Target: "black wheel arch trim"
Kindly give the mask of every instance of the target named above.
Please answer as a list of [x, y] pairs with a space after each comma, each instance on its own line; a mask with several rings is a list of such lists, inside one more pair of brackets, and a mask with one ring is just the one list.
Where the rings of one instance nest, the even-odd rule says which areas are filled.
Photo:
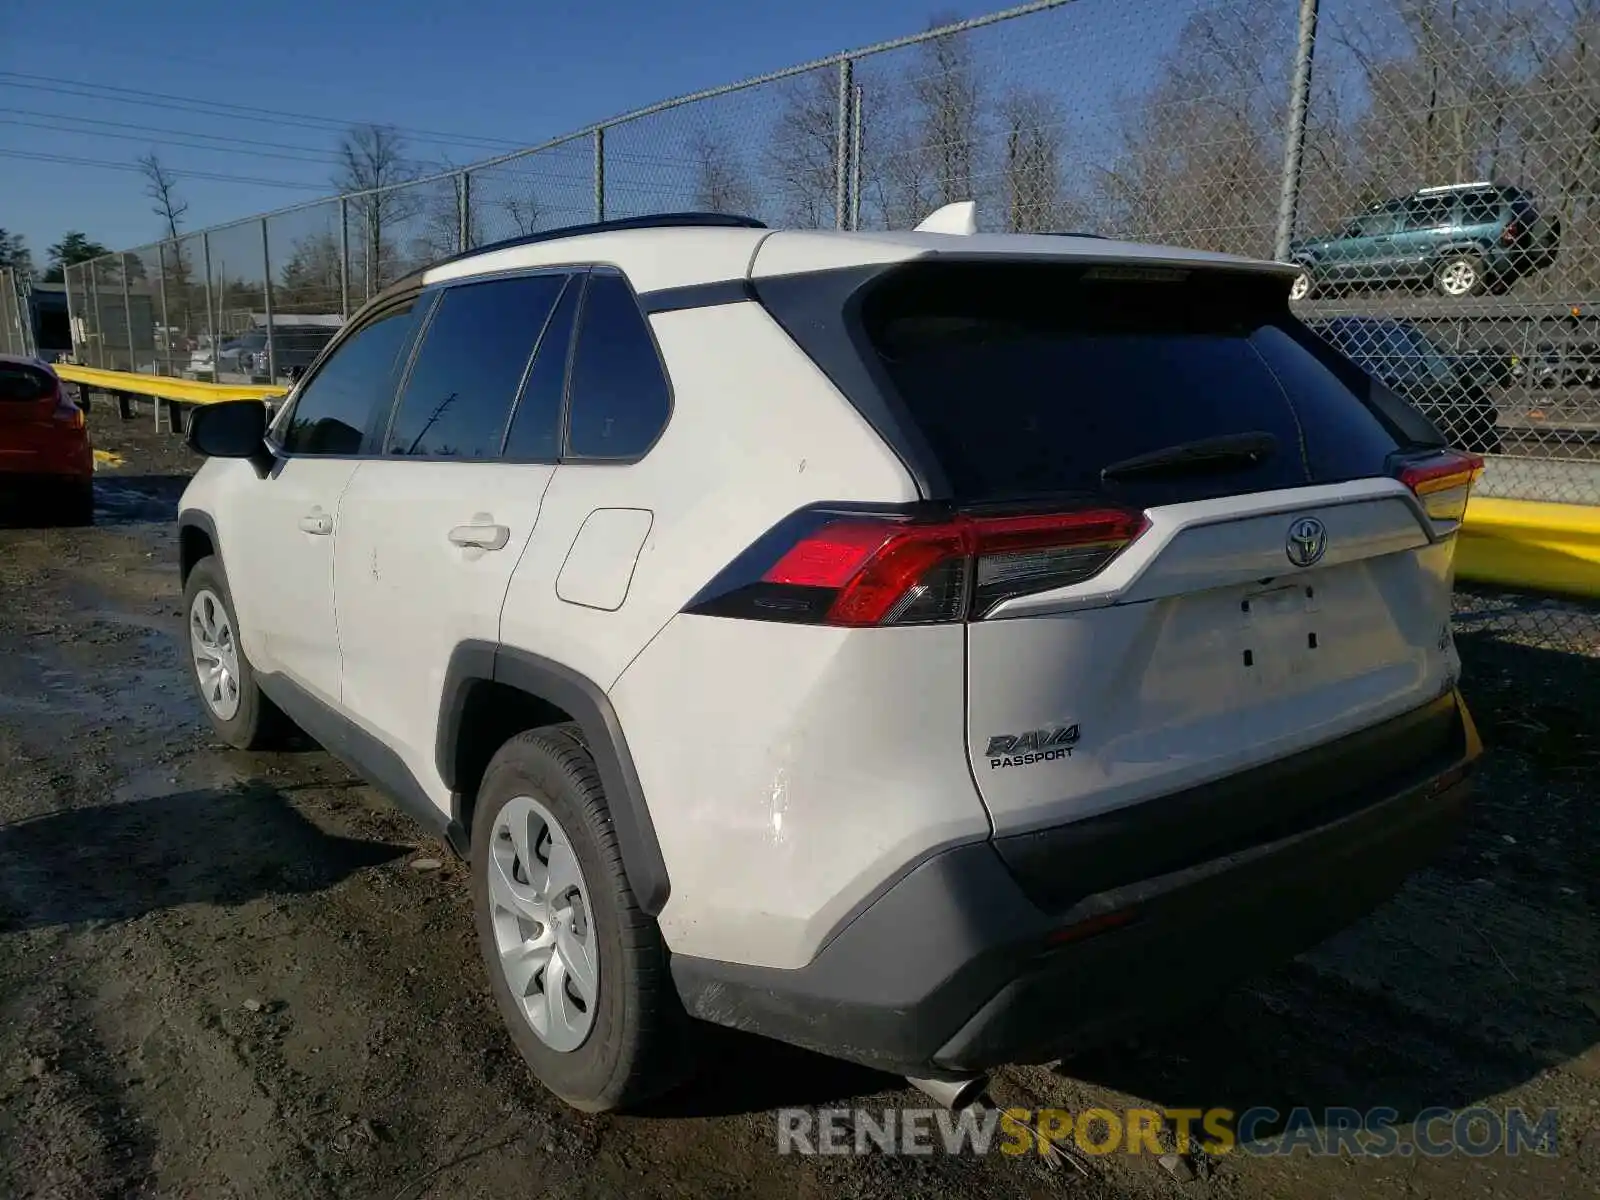
[[[180, 536], [180, 546], [183, 529], [197, 529], [206, 535], [213, 549], [214, 555], [220, 558], [222, 551], [221, 542], [214, 522], [210, 515], [202, 510], [193, 508], [187, 508], [180, 511], [177, 522]], [[183, 564], [180, 558], [180, 567], [181, 573], [180, 584], [186, 583], [188, 574], [194, 564]]]
[[537, 654], [485, 641], [468, 640], [457, 645], [451, 656], [443, 684], [435, 760], [440, 777], [452, 791], [451, 822], [470, 838], [462, 813], [463, 802], [455, 767], [463, 713], [472, 688], [481, 681], [502, 684], [561, 708], [576, 721], [600, 775], [628, 881], [641, 910], [652, 917], [660, 914], [670, 893], [669, 878], [640, 781], [619, 720], [605, 692], [591, 680], [564, 665]]

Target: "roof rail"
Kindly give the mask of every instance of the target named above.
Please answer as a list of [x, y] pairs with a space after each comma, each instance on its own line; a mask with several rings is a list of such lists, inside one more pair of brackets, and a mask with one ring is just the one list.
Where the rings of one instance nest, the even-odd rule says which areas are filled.
[[1415, 195], [1436, 194], [1459, 190], [1496, 186], [1493, 181], [1487, 180], [1427, 187], [1418, 189]]
[[763, 229], [768, 228], [762, 221], [748, 216], [707, 212], [688, 211], [651, 214], [561, 227], [518, 236], [486, 244], [431, 262], [423, 270], [427, 270], [489, 252], [548, 241], [592, 234], [639, 229], [681, 227], [717, 227]]

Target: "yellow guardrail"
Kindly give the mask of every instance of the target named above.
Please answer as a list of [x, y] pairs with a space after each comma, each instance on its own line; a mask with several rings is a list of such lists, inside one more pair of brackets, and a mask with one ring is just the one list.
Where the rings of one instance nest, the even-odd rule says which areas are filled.
[[289, 390], [284, 386], [220, 384], [139, 373], [101, 369], [71, 364], [51, 364], [61, 379], [108, 392], [149, 396], [157, 399], [189, 404], [206, 404], [229, 400], [248, 399], [270, 400], [283, 397]]
[[1458, 544], [1456, 567], [1460, 579], [1531, 591], [1600, 598], [1600, 507], [1481, 497], [1470, 501]]

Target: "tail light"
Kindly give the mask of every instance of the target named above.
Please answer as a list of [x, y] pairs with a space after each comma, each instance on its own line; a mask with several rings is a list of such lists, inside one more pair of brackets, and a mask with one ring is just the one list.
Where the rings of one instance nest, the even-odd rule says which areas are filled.
[[893, 626], [957, 622], [981, 618], [1012, 597], [1075, 584], [1094, 576], [1142, 532], [1148, 523], [1142, 513], [1116, 508], [1090, 508], [1070, 512], [1000, 516], [953, 515], [922, 521], [902, 516], [806, 510], [779, 525], [715, 578], [685, 609], [695, 613], [850, 627]]
[[1458, 522], [1464, 517], [1471, 489], [1481, 476], [1484, 468], [1484, 460], [1478, 455], [1452, 451], [1404, 464], [1398, 472], [1398, 478], [1417, 496], [1431, 521]]
[[52, 419], [60, 424], [64, 424], [73, 429], [83, 429], [86, 425], [85, 415], [80, 407], [64, 394], [58, 383], [54, 395], [48, 402], [53, 402]]
[[1512, 246], [1523, 232], [1519, 223], [1513, 220], [1506, 225], [1500, 237], [1501, 244], [1505, 246]]

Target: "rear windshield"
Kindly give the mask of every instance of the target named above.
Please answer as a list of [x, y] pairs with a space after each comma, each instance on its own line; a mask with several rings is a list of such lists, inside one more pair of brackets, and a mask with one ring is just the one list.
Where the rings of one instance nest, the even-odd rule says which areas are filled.
[[[903, 267], [872, 288], [861, 308], [861, 329], [895, 392], [952, 486], [957, 501], [984, 502], [1066, 493], [1104, 495], [1149, 505], [1378, 475], [1403, 434], [1362, 400], [1369, 382], [1288, 314], [1284, 281], [1239, 273], [1035, 264], [934, 263]], [[1273, 449], [1263, 458], [1175, 471], [1101, 474], [1131, 459], [1204, 440], [1265, 433]]]
[[0, 402], [35, 402], [51, 398], [56, 392], [55, 382], [49, 374], [34, 367], [19, 363], [0, 362]]

